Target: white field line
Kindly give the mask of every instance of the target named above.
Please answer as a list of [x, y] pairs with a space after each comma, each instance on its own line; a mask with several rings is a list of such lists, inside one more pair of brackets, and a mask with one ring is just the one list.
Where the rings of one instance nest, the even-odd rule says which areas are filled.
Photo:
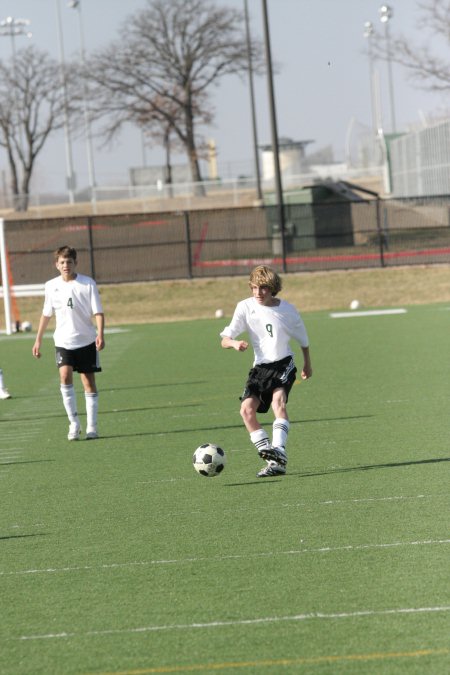
[[[435, 495], [425, 495], [421, 494], [412, 496], [404, 495], [381, 497], [375, 497], [359, 498], [345, 499], [327, 500], [316, 502], [320, 505], [329, 505], [351, 503], [359, 503], [393, 501], [411, 500], [429, 498], [437, 496]], [[311, 505], [308, 503], [305, 502], [297, 504], [300, 505]], [[284, 506], [288, 507], [292, 505], [288, 504], [283, 504], [280, 506]]]
[[[305, 502], [283, 503], [278, 507], [288, 509], [301, 508], [315, 506], [329, 506], [345, 504], [359, 504], [379, 502], [391, 502], [421, 499], [429, 499], [444, 496], [448, 496], [446, 492], [445, 495], [436, 494], [432, 495], [393, 496], [383, 497], [376, 497], [315, 501]], [[190, 516], [203, 513], [203, 511], [187, 511], [165, 513], [164, 516], [171, 517]], [[259, 510], [259, 507], [239, 507], [239, 512], [255, 510]], [[174, 478], [152, 482], [174, 482], [180, 480], [191, 480], [186, 478], [178, 479]], [[231, 512], [235, 513], [235, 509], [224, 509], [223, 513]], [[38, 526], [46, 526], [42, 523], [39, 523]], [[86, 568], [74, 568], [77, 570]], [[0, 575], [5, 574], [0, 571]], [[2, 473], [7, 472], [3, 469]], [[1, 456], [0, 458], [0, 466], [1, 464]], [[4, 466], [8, 466], [5, 462]], [[303, 543], [301, 539], [299, 543]], [[30, 573], [28, 572], [20, 572], [23, 573]]]
[[[22, 447], [15, 447], [8, 450], [9, 449], [3, 450], [2, 449], [2, 454], [0, 455], [0, 459], [7, 455], [10, 456], [10, 455], [14, 455], [19, 458], [23, 456], [24, 448]], [[3, 436], [2, 439], [3, 441]]]
[[130, 332], [131, 329], [127, 328], [117, 327], [112, 327], [110, 328], [105, 328], [105, 334], [115, 334], [126, 333]]
[[338, 312], [334, 312], [330, 313], [330, 318], [354, 318], [371, 316], [394, 315], [403, 314], [407, 313], [407, 310], [403, 308], [399, 308], [397, 309], [371, 310]]
[[[28, 421], [18, 431], [17, 424], [17, 418], [24, 411], [29, 412], [29, 401], [22, 401], [17, 409], [13, 413], [6, 415], [3, 420], [1, 439], [3, 447], [1, 451], [12, 453], [16, 451], [22, 453], [28, 452], [31, 448], [29, 443], [35, 438], [42, 433], [46, 420], [42, 418], [45, 414], [53, 411], [54, 407], [48, 403], [44, 406], [39, 404], [33, 408], [33, 414], [41, 414], [41, 416]], [[48, 388], [42, 387], [37, 393], [36, 397], [38, 401], [41, 394], [48, 396]], [[11, 447], [7, 446], [11, 443]]]
[[191, 478], [186, 478], [182, 477], [184, 478], [174, 478], [162, 479], [146, 481], [136, 481], [138, 482], [136, 484], [140, 485], [144, 485], [158, 483], [172, 483], [184, 481], [189, 481], [193, 479]]
[[23, 439], [28, 440], [28, 439], [36, 436], [36, 428], [40, 429], [44, 426], [39, 420], [35, 420], [39, 423], [37, 425], [34, 420], [32, 427], [27, 430], [22, 430], [18, 432], [14, 430], [7, 431], [2, 433], [2, 441], [10, 440], [10, 439], [14, 440], [15, 439], [20, 442]]
[[[28, 421], [27, 426], [17, 431], [17, 416], [24, 411], [29, 412], [29, 400], [23, 401], [11, 416], [5, 415], [3, 420], [5, 426], [2, 430], [1, 439], [3, 452], [20, 451], [23, 457], [33, 449], [31, 441], [37, 436], [42, 434], [42, 430], [47, 423], [46, 415], [54, 412], [55, 408], [54, 402], [55, 394], [58, 398], [58, 389], [50, 384], [42, 388], [35, 394], [36, 404], [33, 408], [34, 419]], [[108, 363], [112, 365], [123, 352], [125, 345], [117, 346], [114, 340], [106, 353]], [[112, 328], [106, 330], [107, 333], [130, 333], [130, 328]], [[129, 348], [136, 339], [131, 332], [126, 347]], [[7, 473], [3, 467], [7, 466], [8, 462], [4, 462], [2, 469], [2, 474]], [[62, 401], [57, 408], [63, 412]], [[11, 338], [15, 340], [20, 336], [15, 335]], [[6, 447], [11, 443], [15, 446], [10, 448]], [[51, 335], [46, 335], [45, 338], [51, 338]], [[23, 443], [22, 448], [17, 446]], [[11, 339], [8, 335], [6, 339]]]
[[395, 542], [376, 544], [352, 544], [335, 547], [304, 548], [281, 551], [272, 551], [255, 553], [197, 557], [190, 557], [175, 559], [159, 559], [143, 561], [133, 561], [95, 565], [77, 566], [71, 566], [59, 568], [48, 568], [13, 571], [0, 571], [0, 577], [23, 575], [62, 573], [84, 571], [93, 571], [162, 565], [192, 564], [233, 560], [241, 560], [310, 554], [332, 553], [345, 551], [349, 552], [369, 550], [398, 548], [409, 546], [420, 546], [450, 544], [450, 539], [439, 539], [437, 540], [429, 540], [402, 542]]
[[[367, 503], [404, 501], [409, 500], [423, 499], [427, 497], [426, 495], [419, 495], [415, 496], [396, 496], [376, 498], [360, 498], [336, 500], [312, 501], [306, 502], [282, 503], [278, 507], [286, 509], [292, 508], [309, 508], [312, 506], [332, 506], [346, 504], [356, 504], [361, 505]], [[201, 515], [205, 510], [201, 510], [166, 512], [159, 517], [173, 518], [177, 517]], [[254, 506], [246, 507], [240, 505], [238, 508], [222, 509], [223, 514], [228, 513], [260, 511], [260, 506]], [[433, 494], [433, 497], [438, 496]]]
[[402, 608], [392, 608], [381, 610], [372, 610], [368, 609], [350, 612], [337, 612], [333, 613], [315, 612], [292, 615], [230, 620], [225, 621], [221, 620], [200, 623], [154, 625], [131, 628], [97, 630], [78, 633], [74, 632], [48, 633], [50, 634], [22, 636], [7, 638], [7, 640], [39, 640], [67, 638], [80, 638], [156, 632], [163, 631], [207, 629], [211, 628], [241, 626], [264, 624], [272, 624], [284, 622], [295, 622], [313, 620], [336, 620], [398, 615], [408, 615], [432, 613], [442, 613], [450, 611], [450, 606], [443, 606]]

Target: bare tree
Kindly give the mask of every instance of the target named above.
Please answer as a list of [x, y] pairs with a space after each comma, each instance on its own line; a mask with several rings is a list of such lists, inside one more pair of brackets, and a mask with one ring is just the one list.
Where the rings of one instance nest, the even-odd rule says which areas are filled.
[[37, 157], [51, 133], [62, 127], [64, 104], [59, 78], [60, 66], [45, 53], [31, 46], [17, 52], [12, 62], [6, 63], [0, 61], [0, 146], [6, 148], [11, 180], [11, 187], [15, 210], [26, 210], [28, 206], [30, 182]]
[[438, 55], [439, 43], [443, 43], [446, 51], [450, 45], [450, 2], [446, 0], [425, 0], [417, 3], [419, 14], [418, 25], [423, 35], [428, 34], [427, 44], [418, 45], [402, 35], [397, 36], [388, 41], [379, 35], [375, 41], [376, 49], [376, 56], [386, 59], [390, 59], [406, 68], [412, 80], [419, 86], [427, 90], [445, 92], [450, 91], [450, 59]]
[[[140, 116], [138, 122], [145, 137], [150, 139], [156, 144], [163, 145], [165, 156], [165, 168], [164, 183], [169, 186], [172, 184], [172, 162], [171, 157], [173, 148], [179, 150], [183, 150], [179, 137], [174, 134], [174, 124], [176, 120], [180, 121], [180, 108], [165, 101], [160, 101], [156, 98], [152, 107], [147, 113]], [[163, 108], [167, 114], [163, 116], [158, 111], [159, 108]], [[169, 187], [169, 195], [172, 195], [172, 188]]]
[[[93, 56], [89, 63], [86, 75], [95, 86], [96, 99], [94, 103], [97, 115], [108, 116], [103, 133], [112, 137], [126, 121], [152, 120], [158, 122], [159, 132], [162, 126], [176, 135], [187, 152], [193, 182], [201, 182], [198, 151], [197, 126], [211, 122], [213, 114], [208, 92], [224, 75], [244, 73], [247, 66], [247, 48], [243, 31], [244, 21], [242, 11], [220, 7], [210, 0], [147, 0], [147, 6], [127, 19], [121, 28], [119, 40]], [[262, 48], [255, 45], [255, 58], [261, 60]], [[149, 133], [155, 131], [155, 125], [149, 127]]]

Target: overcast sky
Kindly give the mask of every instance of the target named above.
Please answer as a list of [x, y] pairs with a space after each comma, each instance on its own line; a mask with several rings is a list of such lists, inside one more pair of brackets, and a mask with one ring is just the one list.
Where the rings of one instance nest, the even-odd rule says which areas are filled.
[[[313, 140], [308, 150], [312, 152], [328, 145], [333, 147], [335, 161], [344, 160], [347, 133], [352, 120], [353, 130], [372, 125], [367, 42], [363, 35], [365, 21], [372, 21], [377, 32], [383, 30], [378, 11], [382, 2], [378, 0], [267, 0], [269, 16], [272, 57], [280, 67], [275, 79], [276, 108], [279, 135], [297, 140]], [[203, 132], [206, 139], [215, 139], [218, 155], [219, 171], [225, 179], [235, 173], [247, 174], [252, 170], [253, 150], [248, 85], [235, 77], [227, 77], [212, 91], [216, 115], [214, 124]], [[61, 5], [65, 58], [76, 57], [80, 46], [77, 10], [68, 8], [66, 0], [3, 0], [0, 4], [3, 13], [0, 20], [9, 16], [29, 19], [32, 37], [17, 36], [15, 42], [17, 51], [31, 42], [58, 59], [59, 50], [57, 35], [56, 1]], [[129, 15], [146, 5], [146, 0], [81, 0], [84, 38], [87, 54], [117, 38], [119, 28]], [[97, 182], [100, 186], [126, 184], [130, 167], [142, 166], [144, 157], [140, 132], [130, 127], [113, 148], [100, 150], [95, 142], [94, 159]], [[397, 128], [402, 130], [428, 116], [449, 107], [448, 99], [416, 89], [409, 83], [403, 70], [394, 65], [393, 74]], [[34, 188], [40, 191], [55, 189], [63, 192], [66, 180], [64, 135], [60, 133], [49, 142], [39, 157]], [[392, 0], [391, 33], [401, 32], [417, 43], [424, 38], [417, 28], [418, 12], [417, 0]], [[260, 144], [271, 143], [266, 78], [255, 79], [258, 139]], [[73, 145], [74, 162], [78, 189], [89, 185], [85, 143], [77, 138]], [[386, 63], [378, 63], [384, 128], [390, 132], [390, 112]], [[261, 0], [249, 0], [251, 35], [263, 38]], [[147, 147], [145, 154], [146, 164], [155, 165], [163, 162], [162, 151]], [[11, 38], [0, 39], [0, 59], [11, 59]], [[243, 0], [215, 0], [218, 4], [243, 9]], [[0, 151], [0, 169], [7, 169], [6, 156]], [[184, 162], [184, 157], [176, 157], [175, 161]]]

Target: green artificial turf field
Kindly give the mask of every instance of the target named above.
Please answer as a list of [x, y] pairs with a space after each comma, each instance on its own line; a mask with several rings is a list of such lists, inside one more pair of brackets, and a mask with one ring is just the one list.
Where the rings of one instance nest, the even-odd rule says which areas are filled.
[[[98, 382], [100, 392], [99, 441], [69, 443], [50, 337], [44, 341], [41, 361], [31, 358], [32, 335], [0, 337], [0, 362], [13, 399], [0, 402], [0, 648], [1, 675], [192, 673], [313, 674], [442, 674], [450, 672], [449, 385], [449, 306], [410, 307], [405, 314], [331, 319], [325, 312], [304, 314], [312, 345], [313, 379], [294, 385], [290, 399], [289, 467], [287, 477], [256, 479], [261, 464], [240, 420], [238, 400], [252, 356], [220, 348], [218, 334], [227, 321], [216, 320], [133, 326], [108, 334]], [[195, 474], [191, 462], [194, 448], [208, 440], [227, 450], [226, 470], [214, 479]], [[77, 378], [79, 408], [84, 423], [84, 401]], [[270, 432], [272, 417], [267, 415], [266, 429]]]

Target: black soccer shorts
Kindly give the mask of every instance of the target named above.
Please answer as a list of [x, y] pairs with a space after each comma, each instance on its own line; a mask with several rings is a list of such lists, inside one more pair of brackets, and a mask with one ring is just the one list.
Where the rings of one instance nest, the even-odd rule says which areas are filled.
[[288, 356], [281, 360], [266, 364], [259, 364], [255, 366], [250, 370], [243, 394], [240, 398], [241, 401], [255, 395], [261, 402], [256, 412], [263, 413], [267, 413], [271, 405], [274, 390], [280, 388], [284, 388], [286, 395], [286, 400], [288, 400], [289, 393], [296, 379], [297, 368], [295, 366], [292, 356]]
[[56, 363], [59, 369], [63, 365], [68, 365], [72, 367], [74, 371], [81, 373], [86, 373], [101, 372], [101, 369], [99, 361], [99, 354], [96, 348], [95, 342], [94, 342], [86, 346], [72, 350], [60, 347], [56, 347]]

